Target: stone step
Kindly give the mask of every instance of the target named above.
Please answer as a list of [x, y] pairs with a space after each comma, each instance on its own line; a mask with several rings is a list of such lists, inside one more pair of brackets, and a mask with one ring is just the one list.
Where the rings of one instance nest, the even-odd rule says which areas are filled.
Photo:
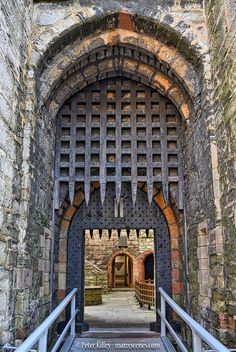
[[126, 291], [131, 292], [135, 292], [134, 288], [113, 288], [111, 289], [110, 290], [110, 291], [115, 292], [128, 292]]
[[95, 330], [84, 332], [81, 334], [80, 338], [97, 338], [101, 339], [126, 338], [159, 338], [160, 334], [155, 332], [149, 331], [145, 331], [133, 330], [129, 331], [126, 329], [123, 330], [119, 329], [120, 330], [114, 329], [105, 330]]

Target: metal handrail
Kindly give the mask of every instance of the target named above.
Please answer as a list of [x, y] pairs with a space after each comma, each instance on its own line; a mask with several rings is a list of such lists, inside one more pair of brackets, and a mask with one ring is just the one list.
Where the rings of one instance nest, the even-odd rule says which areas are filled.
[[16, 350], [16, 352], [28, 352], [38, 341], [38, 352], [47, 352], [47, 347], [48, 331], [49, 329], [61, 313], [71, 301], [71, 313], [70, 319], [59, 338], [51, 351], [56, 352], [67, 332], [70, 328], [70, 336], [75, 338], [75, 320], [78, 310], [76, 310], [76, 295], [78, 290], [75, 287], [64, 299], [52, 312], [44, 321]]
[[161, 337], [166, 337], [166, 327], [169, 331], [182, 351], [185, 352], [187, 351], [183, 343], [179, 339], [178, 335], [177, 335], [172, 328], [171, 330], [168, 321], [167, 323], [166, 314], [166, 301], [172, 309], [184, 320], [191, 329], [192, 333], [193, 341], [193, 352], [202, 352], [202, 343], [203, 341], [209, 346], [216, 352], [229, 352], [230, 350], [228, 349], [213, 336], [208, 332], [198, 323], [173, 301], [169, 295], [160, 287], [159, 290], [161, 297], [161, 310], [158, 310], [158, 313], [161, 319]]

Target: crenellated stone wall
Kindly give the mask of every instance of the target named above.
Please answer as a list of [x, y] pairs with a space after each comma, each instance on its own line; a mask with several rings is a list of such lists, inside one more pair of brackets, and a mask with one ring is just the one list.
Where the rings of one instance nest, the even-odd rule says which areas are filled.
[[[111, 264], [113, 263], [114, 255], [120, 253], [118, 232], [116, 230], [112, 230], [110, 238], [107, 230], [103, 230], [101, 237], [98, 230], [94, 230], [85, 232], [85, 257], [87, 262], [85, 262], [85, 281], [86, 285], [95, 285], [101, 280], [99, 279], [98, 270], [94, 270], [96, 266], [101, 272], [106, 274], [106, 277], [103, 276], [104, 280], [103, 285], [100, 281], [100, 284], [104, 289], [112, 288], [111, 282], [113, 269]], [[145, 263], [140, 264], [140, 259], [145, 252], [152, 253], [154, 252], [154, 237], [152, 229], [148, 231], [142, 230], [137, 234], [137, 230], [130, 230], [129, 238], [127, 237], [127, 248], [123, 248], [123, 253], [132, 254], [136, 260], [132, 263], [135, 268], [132, 269], [137, 273], [137, 278], [133, 277], [133, 285], [135, 279], [143, 279], [142, 275], [145, 270], [141, 267]], [[127, 236], [126, 230], [121, 231], [121, 236]], [[110, 263], [111, 259], [112, 256], [112, 263]]]

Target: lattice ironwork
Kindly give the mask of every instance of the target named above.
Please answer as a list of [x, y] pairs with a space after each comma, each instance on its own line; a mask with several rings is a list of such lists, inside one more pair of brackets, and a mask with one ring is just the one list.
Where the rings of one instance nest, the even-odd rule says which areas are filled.
[[113, 181], [116, 186], [116, 199], [118, 204], [121, 196], [121, 186], [123, 182], [130, 182], [132, 186], [132, 201], [134, 205], [136, 201], [138, 182], [146, 182], [147, 186], [149, 204], [152, 200], [153, 183], [161, 183], [165, 199], [168, 203], [169, 187], [170, 183], [178, 184], [179, 192], [179, 208], [182, 209], [182, 186], [183, 180], [180, 141], [180, 116], [174, 104], [155, 90], [141, 83], [122, 77], [103, 80], [80, 91], [68, 100], [61, 109], [58, 120], [55, 175], [56, 181], [56, 209], [60, 206], [61, 187], [66, 185], [71, 203], [73, 202], [76, 183], [83, 183], [86, 203], [89, 204], [91, 182], [98, 181], [100, 185], [100, 196], [103, 205], [106, 193], [106, 184]]
[[122, 183], [121, 194], [123, 199], [124, 213], [124, 218], [114, 217], [114, 199], [116, 196], [116, 191], [114, 182], [107, 184], [107, 191], [103, 206], [101, 204], [99, 189], [91, 194], [91, 200], [88, 207], [83, 201], [74, 217], [70, 228], [68, 242], [67, 288], [68, 292], [74, 287], [78, 288], [79, 293], [77, 305], [79, 310], [78, 319], [78, 323], [82, 325], [84, 304], [83, 298], [84, 286], [84, 256], [85, 238], [84, 231], [90, 229], [126, 229], [128, 234], [129, 229], [135, 229], [138, 237], [140, 229], [154, 229], [155, 264], [156, 282], [156, 292], [158, 292], [158, 287], [162, 287], [171, 295], [171, 270], [170, 247], [170, 242], [167, 225], [164, 216], [158, 206], [153, 202], [149, 205], [145, 192], [139, 189], [137, 191], [137, 203], [133, 206], [131, 187], [130, 183]]

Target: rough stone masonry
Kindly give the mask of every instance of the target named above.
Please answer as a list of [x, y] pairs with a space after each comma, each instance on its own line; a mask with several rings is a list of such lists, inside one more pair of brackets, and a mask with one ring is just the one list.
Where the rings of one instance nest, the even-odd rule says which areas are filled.
[[[183, 148], [185, 197], [187, 225], [190, 296], [190, 311], [194, 318], [230, 347], [235, 347], [236, 291], [235, 267], [236, 263], [236, 106], [235, 102], [236, 86], [235, 20], [236, 12], [234, 0], [165, 0], [130, 1], [74, 0], [60, 1], [0, 0], [0, 167], [0, 345], [9, 342], [16, 344], [23, 340], [47, 315], [51, 307], [56, 305], [61, 298], [57, 288], [66, 286], [66, 250], [68, 229], [74, 212], [83, 199], [77, 192], [72, 209], [66, 197], [59, 211], [53, 214], [53, 199], [56, 123], [56, 116], [63, 102], [84, 85], [96, 81], [98, 72], [81, 69], [86, 66], [87, 56], [101, 46], [125, 45], [142, 49], [143, 54], [155, 54], [159, 67], [150, 67], [146, 60], [138, 66], [128, 57], [123, 58], [124, 68], [130, 74], [143, 77], [170, 98], [178, 108], [184, 120], [181, 143]], [[184, 266], [183, 235], [183, 216], [172, 203], [173, 213], [159, 200], [159, 204], [171, 226], [174, 213], [176, 236], [172, 236], [173, 259], [175, 267], [171, 274], [179, 276]], [[177, 301], [185, 307], [182, 293], [186, 291], [186, 283], [184, 278], [178, 278], [173, 290]], [[101, 74], [105, 74], [107, 67], [101, 66]], [[110, 68], [114, 67], [114, 62], [110, 62]]]

